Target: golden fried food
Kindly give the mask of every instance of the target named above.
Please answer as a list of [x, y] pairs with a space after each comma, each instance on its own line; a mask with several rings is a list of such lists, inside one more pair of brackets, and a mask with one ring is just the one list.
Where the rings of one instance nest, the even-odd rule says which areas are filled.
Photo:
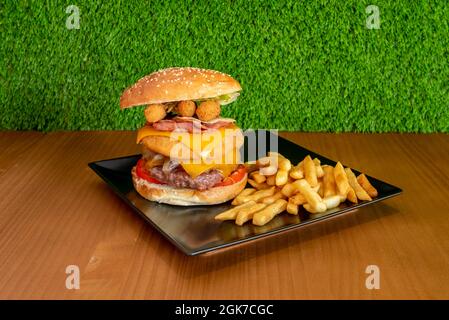
[[275, 185], [275, 181], [276, 175], [274, 174], [275, 175], [271, 175], [267, 176], [266, 183], [271, 186], [274, 186]]
[[256, 162], [256, 164], [260, 167], [265, 167], [270, 165], [277, 161], [275, 157], [266, 156], [266, 157], [259, 158]]
[[281, 190], [282, 194], [286, 196], [286, 197], [290, 197], [294, 195], [297, 190], [297, 188], [292, 184], [294, 183], [288, 183], [284, 185]]
[[318, 182], [317, 177], [315, 164], [310, 156], [311, 155], [309, 155], [305, 157], [303, 162], [304, 164], [305, 178], [311, 187], [314, 187], [318, 185]]
[[349, 185], [349, 190], [347, 194], [347, 200], [353, 203], [357, 204], [358, 202], [357, 196], [354, 189], [350, 186]]
[[326, 204], [326, 208], [329, 209], [335, 208], [338, 207], [341, 202], [341, 199], [339, 195], [335, 195], [331, 196], [323, 198], [323, 202]]
[[296, 202], [290, 199], [289, 199], [287, 204], [286, 211], [290, 214], [297, 215], [299, 211], [299, 205], [295, 203]]
[[145, 109], [144, 114], [146, 119], [149, 123], [153, 123], [163, 119], [166, 117], [166, 110], [164, 105], [162, 104], [152, 104], [154, 105], [150, 105]]
[[322, 167], [321, 164], [320, 160], [318, 158], [314, 158], [313, 161], [315, 165], [317, 178], [322, 178], [324, 176], [324, 172]]
[[350, 168], [346, 168], [345, 171], [347, 175], [348, 179], [350, 185], [354, 190], [358, 199], [363, 200], [371, 201], [372, 199], [366, 191], [359, 184], [355, 175]]
[[302, 161], [296, 166], [295, 166], [291, 169], [289, 174], [291, 178], [296, 179], [300, 179], [304, 178], [304, 174], [303, 161]]
[[234, 220], [237, 225], [242, 225], [252, 219], [253, 225], [262, 226], [268, 223], [277, 215], [285, 211], [292, 215], [298, 215], [300, 210], [305, 210], [310, 213], [317, 214], [336, 208], [345, 201], [356, 203], [360, 200], [371, 201], [373, 196], [377, 196], [377, 191], [363, 174], [356, 177], [350, 168], [346, 168], [339, 162], [334, 166], [322, 165], [318, 158], [312, 159], [309, 154], [300, 162], [296, 166], [292, 166], [291, 162], [281, 154], [274, 152], [268, 152], [267, 156], [247, 164], [247, 167], [252, 168], [250, 172], [248, 182], [253, 188], [244, 189], [233, 201], [231, 205], [239, 205], [219, 215], [216, 219], [223, 220]]
[[200, 120], [205, 121], [209, 121], [219, 117], [220, 113], [221, 110], [220, 105], [217, 101], [213, 100], [209, 100], [200, 103], [196, 110], [196, 114]]
[[310, 213], [322, 213], [326, 211], [327, 209], [325, 205], [324, 206], [314, 207], [312, 206], [308, 203], [307, 203], [303, 205], [303, 208]]
[[277, 152], [270, 151], [269, 153], [268, 151], [268, 157], [273, 158], [274, 158], [276, 163], [278, 163], [279, 170], [290, 171], [292, 167], [291, 162], [290, 160], [286, 158], [281, 154]]
[[236, 224], [240, 226], [244, 224], [246, 222], [252, 219], [254, 214], [259, 211], [263, 209], [267, 206], [267, 204], [261, 203], [256, 203], [253, 205], [240, 210], [237, 215], [235, 222]]
[[347, 195], [350, 190], [350, 187], [346, 173], [345, 174], [344, 168], [340, 162], [337, 162], [333, 171], [334, 171], [334, 176], [335, 182], [337, 186], [339, 194], [343, 196]]
[[184, 101], [181, 101], [177, 103], [176, 108], [176, 113], [184, 117], [193, 117], [195, 113], [196, 109], [196, 105], [194, 101], [188, 100]]
[[267, 183], [258, 183], [254, 180], [252, 179], [248, 179], [248, 183], [253, 187], [258, 190], [266, 189], [270, 187]]
[[250, 207], [256, 204], [256, 202], [254, 201], [249, 201], [234, 207], [215, 216], [215, 220], [225, 221], [226, 220], [235, 220], [240, 210]]
[[362, 186], [363, 189], [367, 192], [370, 197], [376, 197], [378, 196], [378, 192], [377, 191], [371, 184], [366, 176], [362, 172], [357, 178], [358, 183]]
[[279, 170], [290, 171], [292, 167], [291, 162], [291, 161], [285, 158], [278, 157], [278, 164]]
[[301, 193], [297, 193], [290, 197], [289, 196], [289, 201], [290, 201], [296, 204], [297, 205], [302, 205], [306, 203], [307, 203], [307, 201], [305, 197]]
[[242, 203], [243, 203], [242, 198], [243, 198], [257, 191], [253, 188], [246, 188], [240, 192], [234, 199], [231, 204], [234, 205], [238, 205]]
[[258, 172], [252, 172], [250, 175], [250, 176], [255, 182], [260, 183], [264, 183], [266, 180], [266, 176], [262, 175]]
[[256, 165], [260, 168], [259, 171], [260, 174], [266, 176], [276, 175], [278, 168], [278, 158], [276, 157], [270, 156], [272, 157], [265, 157], [261, 158], [256, 161]]
[[276, 186], [281, 186], [285, 185], [288, 181], [288, 171], [282, 170], [278, 170], [277, 174], [276, 172], [275, 182]]
[[333, 196], [337, 194], [335, 181], [334, 174], [334, 168], [331, 166], [324, 166], [323, 169], [324, 173], [323, 182], [323, 197], [328, 197]]
[[274, 202], [274, 203], [269, 205], [263, 209], [255, 213], [253, 217], [253, 224], [260, 226], [264, 225], [270, 221], [278, 214], [282, 212], [286, 209], [287, 205], [287, 201], [283, 199], [279, 199]]
[[318, 181], [318, 188], [317, 192], [322, 199], [324, 196], [323, 186], [322, 179], [321, 179], [319, 180]]
[[260, 202], [266, 204], [271, 204], [275, 202], [276, 200], [285, 198], [285, 196], [279, 191], [277, 192], [271, 196], [268, 196], [261, 199]]
[[312, 208], [318, 212], [321, 212], [326, 210], [326, 207], [322, 200], [322, 199], [316, 191], [312, 189], [308, 182], [304, 179], [302, 179], [294, 182], [295, 185], [306, 199], [308, 203]]
[[256, 201], [256, 202], [263, 198], [268, 196], [272, 196], [275, 192], [275, 187], [269, 187], [271, 188], [259, 190], [249, 195], [243, 196], [240, 197], [241, 204], [242, 203], [243, 203], [251, 201]]

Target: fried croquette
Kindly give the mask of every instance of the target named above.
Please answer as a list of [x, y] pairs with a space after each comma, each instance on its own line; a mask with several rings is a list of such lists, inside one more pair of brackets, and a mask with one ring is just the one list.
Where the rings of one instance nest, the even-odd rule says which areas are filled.
[[153, 123], [163, 119], [166, 117], [166, 110], [164, 105], [162, 104], [152, 104], [154, 105], [149, 105], [145, 110], [144, 112], [146, 120], [150, 123]]
[[195, 114], [196, 108], [195, 102], [190, 100], [186, 100], [188, 101], [182, 101], [178, 102], [176, 108], [176, 112], [180, 115], [184, 117], [191, 117]]
[[221, 111], [220, 105], [217, 101], [213, 100], [209, 100], [200, 103], [196, 110], [196, 114], [200, 120], [204, 121], [208, 121], [212, 120], [216, 118], [220, 115], [220, 111]]

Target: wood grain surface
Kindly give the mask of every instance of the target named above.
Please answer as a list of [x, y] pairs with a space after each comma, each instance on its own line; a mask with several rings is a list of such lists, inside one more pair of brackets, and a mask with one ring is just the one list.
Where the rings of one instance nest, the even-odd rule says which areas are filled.
[[[109, 298], [182, 299], [314, 299], [449, 298], [449, 135], [381, 134], [375, 135], [357, 134], [283, 133], [282, 136], [332, 159], [339, 159], [345, 164], [398, 186], [405, 190], [401, 196], [359, 210], [331, 220], [219, 252], [195, 257], [185, 256], [140, 218], [108, 188], [106, 184], [87, 167], [88, 162], [138, 153], [134, 132], [59, 132], [46, 134], [31, 132], [0, 132], [0, 298], [33, 299], [105, 299]], [[78, 291], [65, 289], [67, 265], [76, 265], [80, 267], [81, 287]], [[365, 285], [367, 265], [377, 265], [380, 270], [380, 290], [368, 290]]]

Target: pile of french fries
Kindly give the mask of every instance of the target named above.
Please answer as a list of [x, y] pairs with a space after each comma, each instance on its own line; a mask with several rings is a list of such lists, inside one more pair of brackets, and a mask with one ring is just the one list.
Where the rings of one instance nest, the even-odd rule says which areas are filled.
[[360, 200], [365, 201], [370, 201], [378, 195], [377, 191], [371, 184], [364, 174], [356, 176], [350, 168], [345, 168], [339, 161], [335, 166], [321, 165], [320, 160], [309, 155], [295, 166], [292, 165], [290, 160], [275, 152], [269, 152], [267, 156], [254, 162], [245, 164], [251, 175], [247, 182], [253, 187], [244, 189], [232, 202], [233, 208], [219, 214], [214, 218], [221, 221], [232, 220], [240, 226], [251, 220], [254, 225], [261, 226], [269, 222], [277, 215], [285, 211], [296, 216], [301, 205], [308, 213], [322, 213], [330, 209], [335, 208], [345, 201], [356, 203]]

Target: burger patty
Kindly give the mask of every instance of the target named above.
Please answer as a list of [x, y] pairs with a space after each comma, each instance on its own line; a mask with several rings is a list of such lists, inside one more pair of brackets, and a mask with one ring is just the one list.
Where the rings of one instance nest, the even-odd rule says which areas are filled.
[[161, 166], [151, 168], [150, 173], [154, 178], [162, 182], [174, 187], [179, 188], [188, 188], [200, 190], [200, 191], [208, 189], [212, 187], [221, 181], [223, 177], [219, 171], [215, 169], [213, 169], [203, 173], [195, 178], [193, 178], [180, 166], [168, 172], [164, 172]]

